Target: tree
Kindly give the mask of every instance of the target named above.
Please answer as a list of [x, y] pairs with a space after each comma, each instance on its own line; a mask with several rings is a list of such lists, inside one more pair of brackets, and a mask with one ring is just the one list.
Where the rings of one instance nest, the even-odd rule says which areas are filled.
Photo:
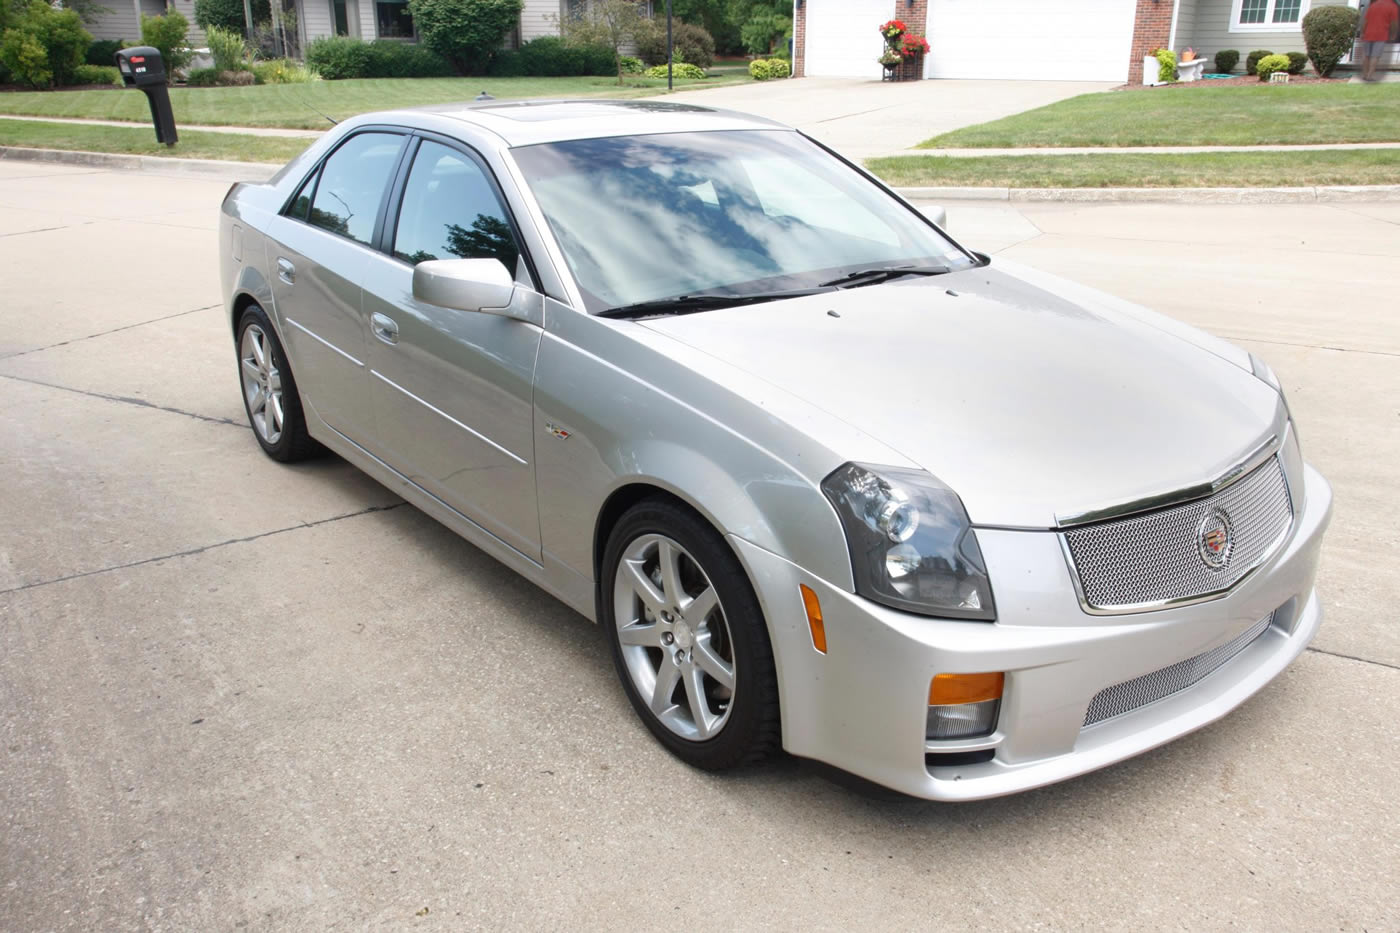
[[618, 83], [623, 85], [622, 48], [635, 40], [646, 21], [641, 4], [635, 0], [594, 0], [571, 17], [564, 25], [564, 32], [569, 41], [581, 44], [595, 44], [607, 46], [613, 51]]
[[422, 41], [427, 47], [448, 59], [463, 73], [484, 73], [505, 38], [518, 21], [522, 8], [522, 0], [409, 0], [409, 9]]
[[769, 54], [791, 25], [791, 4], [778, 0], [728, 0], [727, 8], [730, 20], [739, 31], [743, 47], [752, 54], [761, 55]]

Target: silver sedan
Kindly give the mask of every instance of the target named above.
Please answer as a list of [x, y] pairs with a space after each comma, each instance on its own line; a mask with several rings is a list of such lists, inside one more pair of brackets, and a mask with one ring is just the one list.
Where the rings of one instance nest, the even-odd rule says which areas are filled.
[[265, 184], [236, 185], [222, 203], [221, 277], [249, 420], [264, 451], [285, 462], [332, 450], [603, 627], [626, 696], [653, 735], [683, 761], [707, 769], [734, 768], [786, 748], [919, 797], [954, 801], [1006, 794], [1070, 777], [1144, 751], [1221, 717], [1273, 679], [1310, 642], [1322, 619], [1313, 581], [1332, 498], [1327, 482], [1304, 462], [1279, 381], [1258, 358], [1173, 320], [1078, 285], [969, 250], [868, 174], [794, 130], [739, 114], [647, 101], [500, 103], [365, 115], [340, 125]]

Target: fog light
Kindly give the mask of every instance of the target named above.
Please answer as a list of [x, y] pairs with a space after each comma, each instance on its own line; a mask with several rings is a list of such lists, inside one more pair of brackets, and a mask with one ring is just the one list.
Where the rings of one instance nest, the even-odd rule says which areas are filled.
[[995, 730], [1004, 683], [1004, 673], [998, 672], [971, 674], [939, 674], [930, 683], [926, 731], [926, 738], [931, 740], [966, 738], [988, 735]]

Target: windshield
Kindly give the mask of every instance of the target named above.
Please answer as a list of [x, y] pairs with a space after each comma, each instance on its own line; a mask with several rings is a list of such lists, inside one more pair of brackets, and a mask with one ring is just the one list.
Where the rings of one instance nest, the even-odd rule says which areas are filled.
[[758, 130], [601, 138], [522, 147], [513, 152], [559, 243], [591, 313], [700, 293], [747, 295], [814, 288], [863, 269], [909, 266], [957, 269], [975, 265], [976, 260], [866, 178], [795, 132]]

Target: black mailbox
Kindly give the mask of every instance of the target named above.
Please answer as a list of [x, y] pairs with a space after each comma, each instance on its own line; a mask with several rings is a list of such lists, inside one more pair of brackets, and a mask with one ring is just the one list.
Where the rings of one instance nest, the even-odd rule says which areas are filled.
[[174, 146], [178, 139], [167, 87], [167, 75], [163, 59], [158, 49], [151, 47], [133, 47], [119, 50], [115, 54], [115, 60], [125, 86], [138, 88], [147, 95], [157, 140], [169, 146]]

